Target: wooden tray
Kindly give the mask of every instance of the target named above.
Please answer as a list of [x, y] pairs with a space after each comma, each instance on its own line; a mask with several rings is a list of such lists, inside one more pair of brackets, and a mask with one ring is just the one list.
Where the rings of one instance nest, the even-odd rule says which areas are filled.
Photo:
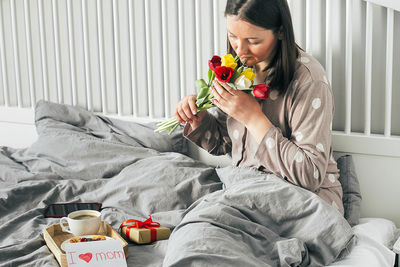
[[[61, 267], [66, 267], [68, 266], [65, 252], [60, 248], [62, 242], [74, 236], [69, 233], [63, 232], [59, 224], [53, 224], [43, 229], [43, 236], [46, 243], [49, 248], [56, 258], [59, 263]], [[107, 222], [103, 221], [100, 229], [98, 234], [108, 236], [117, 239], [121, 240], [124, 251], [126, 257], [128, 257], [128, 243], [120, 236], [118, 232], [113, 229]]]

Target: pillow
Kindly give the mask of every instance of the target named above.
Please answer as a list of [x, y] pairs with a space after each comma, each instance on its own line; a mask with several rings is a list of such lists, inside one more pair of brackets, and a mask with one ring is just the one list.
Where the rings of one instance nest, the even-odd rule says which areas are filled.
[[153, 149], [162, 152], [176, 152], [186, 154], [188, 150], [188, 145], [186, 139], [182, 136], [183, 127], [178, 127], [174, 133], [170, 135], [166, 133], [153, 133], [157, 127], [156, 122], [144, 123], [135, 122], [116, 119], [101, 115], [96, 114], [80, 107], [40, 100], [36, 103], [35, 116], [36, 127], [39, 134], [54, 129], [60, 129], [64, 131], [71, 130], [69, 131], [81, 132], [106, 140], [117, 140], [126, 144], [136, 146], [140, 146]]
[[345, 155], [337, 158], [337, 165], [340, 171], [340, 175], [339, 180], [342, 186], [343, 190], [343, 198], [344, 212], [344, 216], [348, 222], [351, 226], [358, 225], [361, 211], [361, 200], [362, 200], [360, 187], [358, 179], [356, 174], [353, 160], [351, 155]]
[[188, 154], [188, 141], [183, 136], [183, 127], [179, 126], [170, 136], [167, 132], [159, 133], [155, 133], [154, 131], [157, 127], [158, 122], [152, 122], [144, 123], [125, 121], [113, 118], [111, 119], [104, 116], [100, 116], [103, 120], [107, 120], [110, 128], [115, 132], [132, 138], [142, 146], [147, 148], [151, 148], [160, 152], [176, 152], [184, 154]]
[[392, 248], [394, 241], [396, 241], [395, 237], [397, 236], [397, 228], [394, 222], [390, 220], [382, 218], [361, 218], [358, 225], [353, 228], [355, 234], [359, 236], [363, 235], [367, 235], [367, 236], [380, 244], [384, 245], [385, 247]]

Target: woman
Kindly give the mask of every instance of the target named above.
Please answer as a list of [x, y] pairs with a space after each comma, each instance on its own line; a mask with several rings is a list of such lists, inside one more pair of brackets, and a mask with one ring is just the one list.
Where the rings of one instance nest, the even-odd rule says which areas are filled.
[[233, 89], [225, 83], [215, 81], [211, 87], [214, 97], [213, 102], [218, 108], [217, 114], [213, 115], [206, 111], [196, 113], [195, 103], [196, 95], [188, 95], [178, 103], [175, 110], [175, 116], [181, 123], [185, 123], [184, 136], [213, 154], [218, 155], [230, 153], [234, 164], [238, 166], [254, 167], [269, 173], [273, 173], [294, 184], [312, 191], [337, 209], [343, 214], [342, 189], [338, 180], [339, 172], [335, 161], [332, 156], [331, 139], [331, 126], [334, 110], [333, 95], [323, 68], [316, 60], [302, 51], [295, 43], [292, 22], [288, 6], [286, 0], [228, 0], [225, 11], [228, 35], [228, 53], [239, 56], [241, 62], [246, 61], [246, 65], [252, 66], [256, 73], [256, 83], [267, 83], [272, 90], [266, 100], [260, 100], [242, 91]]

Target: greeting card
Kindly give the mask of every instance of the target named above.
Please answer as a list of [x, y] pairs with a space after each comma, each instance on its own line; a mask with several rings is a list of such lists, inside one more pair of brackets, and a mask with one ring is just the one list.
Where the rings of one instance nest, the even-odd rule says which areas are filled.
[[121, 266], [127, 266], [124, 251], [120, 240], [110, 239], [102, 241], [85, 242], [77, 243], [69, 243], [65, 245], [65, 249], [67, 260], [68, 266], [79, 267], [87, 267], [94, 266], [98, 267]]

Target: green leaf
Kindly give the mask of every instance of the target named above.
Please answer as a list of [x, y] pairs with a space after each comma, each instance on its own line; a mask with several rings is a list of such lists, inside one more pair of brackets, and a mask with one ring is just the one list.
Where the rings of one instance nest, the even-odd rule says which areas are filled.
[[236, 80], [239, 76], [238, 72], [235, 72], [232, 76], [230, 80], [230, 81], [235, 82]]
[[204, 87], [208, 88], [207, 83], [203, 80], [205, 79], [200, 79], [195, 81], [195, 86], [198, 94], [200, 94], [202, 90]]
[[210, 102], [211, 99], [215, 97], [210, 93], [204, 101], [204, 103], [209, 102]]
[[210, 68], [208, 71], [208, 86], [212, 85], [211, 84], [212, 72], [213, 72]]
[[235, 84], [230, 82], [228, 82], [227, 85], [228, 85], [236, 90], [237, 90], [237, 88]]
[[202, 107], [202, 110], [208, 109], [214, 106], [211, 102], [207, 102], [209, 103], [205, 103]]
[[198, 107], [202, 105], [205, 101], [207, 98], [207, 96], [205, 96], [201, 98], [197, 98], [196, 101], [196, 106]]
[[206, 97], [209, 92], [209, 88], [208, 87], [205, 87], [201, 88], [201, 89], [198, 95], [197, 94], [197, 99], [200, 99]]
[[210, 87], [212, 82], [215, 78], [215, 73], [216, 72], [212, 71], [211, 81], [210, 82]]

